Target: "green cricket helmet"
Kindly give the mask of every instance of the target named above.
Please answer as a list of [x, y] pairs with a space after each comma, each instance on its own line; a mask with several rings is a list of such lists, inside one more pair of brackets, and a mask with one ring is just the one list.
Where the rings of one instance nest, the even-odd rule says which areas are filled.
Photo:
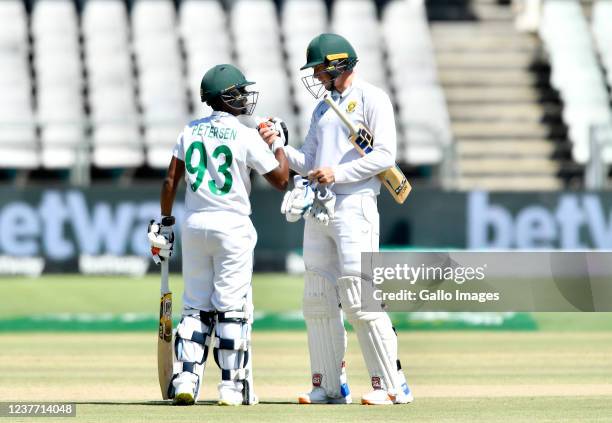
[[[322, 93], [324, 88], [331, 91], [334, 87], [333, 81], [344, 72], [352, 70], [358, 61], [357, 55], [351, 44], [343, 37], [337, 34], [327, 33], [323, 33], [314, 38], [309, 44], [307, 50], [307, 63], [299, 70], [303, 70], [321, 65], [325, 65], [325, 69], [315, 74], [303, 77], [302, 80], [307, 89], [315, 98], [319, 98]], [[318, 81], [317, 76], [324, 72], [331, 76], [331, 83], [326, 88], [322, 83]]]
[[207, 71], [202, 79], [200, 87], [200, 95], [202, 102], [205, 102], [211, 106], [219, 100], [237, 114], [252, 114], [257, 102], [258, 92], [254, 91], [246, 91], [247, 86], [255, 84], [255, 82], [247, 81], [243, 73], [237, 68], [230, 64], [221, 64], [215, 66]]

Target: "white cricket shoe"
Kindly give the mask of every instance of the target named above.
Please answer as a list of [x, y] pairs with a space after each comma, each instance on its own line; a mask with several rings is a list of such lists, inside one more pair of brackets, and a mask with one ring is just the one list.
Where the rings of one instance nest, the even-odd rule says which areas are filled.
[[242, 404], [243, 400], [242, 387], [242, 383], [238, 382], [226, 381], [222, 381], [218, 386], [219, 394], [219, 398], [218, 405], [223, 406], [237, 406]]
[[352, 404], [352, 398], [350, 394], [344, 397], [334, 398], [327, 395], [325, 391], [322, 387], [313, 387], [312, 391], [308, 393], [300, 394], [298, 397], [298, 403], [301, 404]]
[[198, 378], [194, 374], [183, 372], [180, 376], [173, 380], [174, 392], [173, 405], [193, 405], [195, 402], [195, 391]]
[[382, 389], [376, 389], [363, 395], [361, 400], [361, 404], [366, 405], [383, 405], [402, 404], [411, 403], [414, 399], [411, 392], [407, 394], [402, 393], [398, 395], [393, 395]]
[[395, 396], [394, 400], [394, 404], [406, 404], [411, 403], [415, 400], [412, 393], [409, 389], [407, 394], [403, 392], [402, 392]]

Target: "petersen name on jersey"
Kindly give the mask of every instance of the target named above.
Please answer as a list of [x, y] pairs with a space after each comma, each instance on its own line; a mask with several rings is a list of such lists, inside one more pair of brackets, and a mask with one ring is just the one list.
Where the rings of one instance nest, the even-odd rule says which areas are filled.
[[172, 155], [185, 162], [185, 180], [187, 184], [185, 206], [188, 212], [201, 211], [228, 211], [250, 216], [251, 210], [249, 196], [251, 187], [249, 173], [252, 168], [262, 175], [274, 170], [279, 164], [271, 151], [256, 131], [241, 124], [235, 116], [224, 112], [215, 111], [208, 117], [190, 122], [179, 135]]

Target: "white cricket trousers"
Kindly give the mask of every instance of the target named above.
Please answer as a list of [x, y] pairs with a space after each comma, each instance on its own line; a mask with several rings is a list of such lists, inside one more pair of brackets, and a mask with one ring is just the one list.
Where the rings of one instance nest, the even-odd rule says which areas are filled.
[[211, 212], [194, 212], [187, 215], [182, 228], [182, 250], [184, 286], [183, 305], [184, 313], [188, 313], [190, 309], [209, 311], [233, 311], [242, 310], [245, 305], [249, 305], [253, 266], [253, 251], [258, 238], [250, 217], [226, 211], [213, 211]]
[[351, 195], [337, 195], [335, 210], [335, 217], [331, 219], [328, 226], [321, 225], [311, 220], [306, 221], [304, 232], [304, 249], [303, 254], [306, 269], [321, 274], [334, 282], [341, 277], [352, 276], [361, 277], [361, 252], [376, 252], [379, 248], [379, 218], [376, 196], [369, 194], [353, 194]]

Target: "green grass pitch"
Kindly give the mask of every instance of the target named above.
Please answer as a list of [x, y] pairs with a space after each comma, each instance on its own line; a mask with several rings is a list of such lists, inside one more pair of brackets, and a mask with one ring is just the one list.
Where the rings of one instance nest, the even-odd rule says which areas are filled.
[[[535, 315], [541, 330], [533, 332], [454, 331], [450, 332], [403, 332], [399, 333], [401, 358], [416, 399], [414, 404], [388, 407], [344, 406], [300, 406], [295, 404], [296, 394], [309, 388], [308, 352], [305, 332], [254, 332], [254, 383], [262, 404], [252, 407], [219, 407], [214, 404], [219, 372], [212, 359], [206, 371], [201, 402], [194, 407], [176, 408], [160, 401], [156, 369], [156, 334], [144, 332], [122, 333], [0, 333], [0, 401], [77, 401], [77, 417], [66, 421], [83, 422], [238, 422], [374, 422], [412, 421], [417, 422], [599, 422], [612, 421], [612, 314], [558, 314], [548, 313]], [[0, 318], [47, 313], [101, 313], [156, 312], [158, 300], [158, 278], [130, 279], [106, 277], [54, 276], [37, 280], [0, 279], [4, 299]], [[276, 312], [299, 310], [301, 296], [301, 278], [282, 275], [257, 275], [254, 281], [255, 304], [260, 310]], [[368, 390], [368, 378], [354, 334], [350, 333], [347, 357], [349, 381], [355, 399]], [[179, 310], [181, 282], [178, 275], [173, 275], [171, 281]], [[40, 421], [10, 418], [6, 421]]]

